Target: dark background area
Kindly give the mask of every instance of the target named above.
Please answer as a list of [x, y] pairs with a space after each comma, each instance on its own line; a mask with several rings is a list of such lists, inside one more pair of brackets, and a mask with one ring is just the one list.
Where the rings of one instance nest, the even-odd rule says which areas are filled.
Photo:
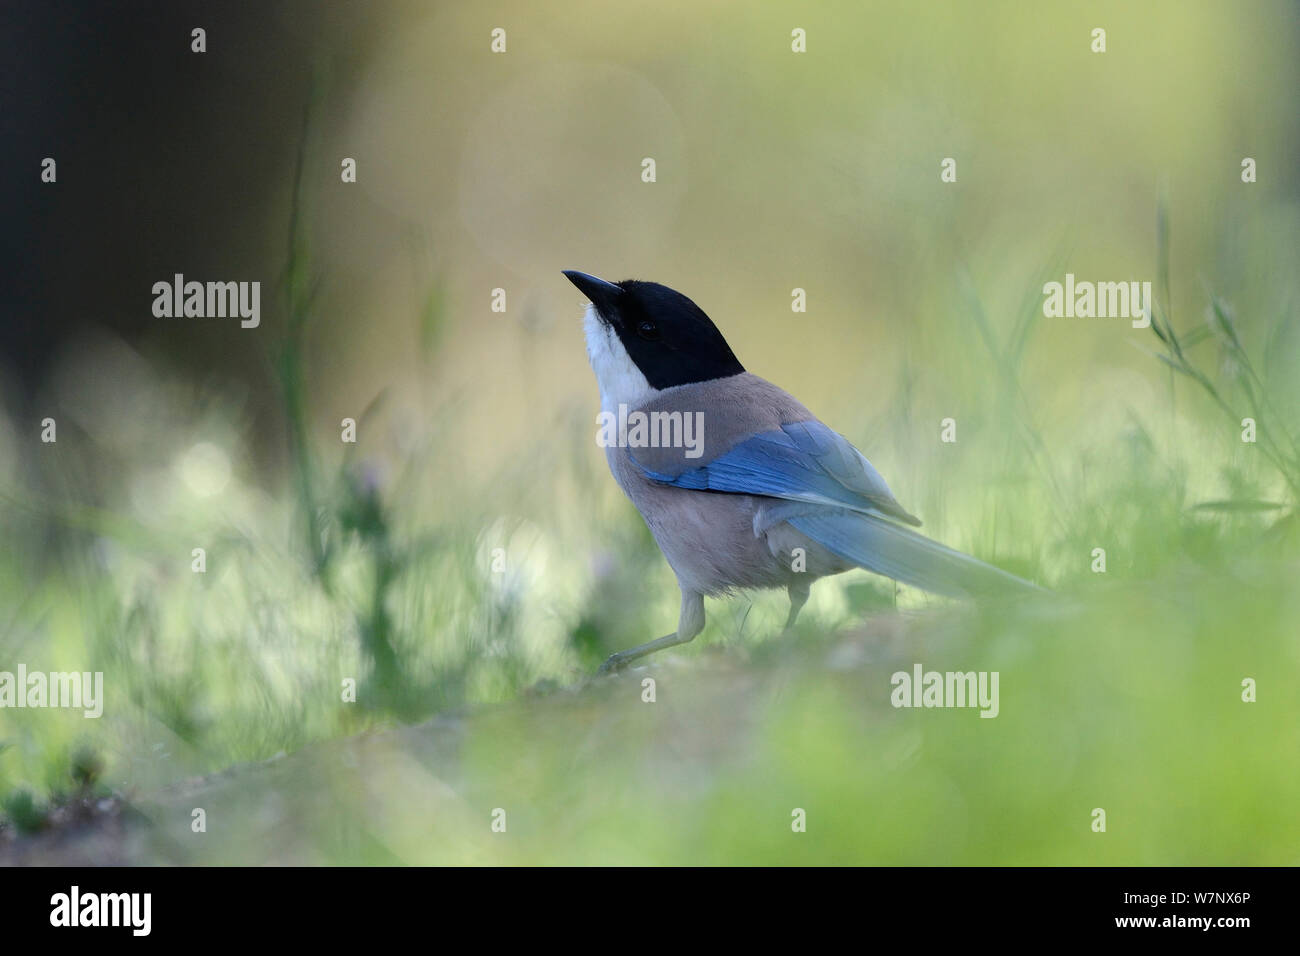
[[[253, 336], [232, 335], [218, 322], [171, 323], [153, 318], [151, 286], [180, 272], [197, 280], [262, 281], [262, 323], [268, 333], [283, 321], [282, 275], [285, 250], [271, 247], [268, 237], [283, 234], [288, 211], [284, 185], [291, 177], [314, 76], [344, 81], [366, 54], [368, 27], [380, 4], [149, 3], [29, 4], [6, 2], [0, 9], [0, 55], [5, 65], [0, 97], [4, 147], [0, 358], [22, 390], [9, 399], [22, 408], [66, 341], [91, 325], [109, 329], [146, 353], [160, 353], [197, 376], [234, 370], [256, 390], [269, 387], [264, 350]], [[40, 182], [41, 162], [47, 156], [57, 161], [57, 184]], [[191, 29], [206, 29], [207, 53], [191, 52]], [[344, 31], [347, 44], [317, 42]]]

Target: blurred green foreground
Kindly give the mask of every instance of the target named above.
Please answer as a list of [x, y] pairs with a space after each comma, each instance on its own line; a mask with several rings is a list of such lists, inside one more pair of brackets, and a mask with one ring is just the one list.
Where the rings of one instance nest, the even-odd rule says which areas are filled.
[[[1298, 864], [1300, 856], [1300, 304], [1294, 8], [1159, 4], [1024, 16], [1020, 5], [810, 7], [806, 57], [791, 54], [785, 13], [685, 2], [669, 17], [596, 5], [557, 27], [531, 4], [510, 9], [511, 53], [491, 59], [486, 25], [455, 3], [376, 29], [374, 58], [354, 65], [355, 88], [321, 90], [300, 165], [252, 227], [267, 251], [266, 320], [255, 334], [230, 327], [251, 380], [196, 374], [163, 348], [91, 332], [64, 351], [27, 409], [0, 408], [0, 670], [103, 671], [105, 713], [0, 708], [0, 862], [448, 863]], [[976, 607], [934, 600], [861, 572], [818, 583], [796, 634], [781, 638], [782, 594], [709, 601], [709, 626], [695, 642], [610, 681], [588, 679], [605, 654], [669, 632], [678, 614], [674, 578], [594, 446], [596, 391], [584, 362], [577, 301], [560, 268], [662, 281], [693, 297], [714, 317], [749, 369], [791, 390], [868, 455], [927, 534], [1053, 590], [1017, 604]], [[1045, 319], [1041, 286], [1071, 272], [1086, 280], [1153, 281], [1154, 330], [1114, 319]], [[1000, 710], [892, 708], [891, 673], [924, 669], [999, 672]], [[337, 155], [361, 155], [357, 188], [340, 190]], [[1093, 15], [1110, 28], [1108, 60], [1087, 50]], [[657, 156], [660, 182], [640, 182], [640, 159]], [[39, 442], [42, 416], [58, 419], [57, 443]], [[1259, 159], [1259, 182], [1240, 181], [1245, 155]], [[808, 313], [790, 312], [792, 288], [808, 289]], [[944, 156], [957, 156], [958, 182], [940, 182]], [[496, 286], [509, 293], [507, 313], [488, 310]], [[356, 420], [357, 444], [340, 441], [343, 418]]]

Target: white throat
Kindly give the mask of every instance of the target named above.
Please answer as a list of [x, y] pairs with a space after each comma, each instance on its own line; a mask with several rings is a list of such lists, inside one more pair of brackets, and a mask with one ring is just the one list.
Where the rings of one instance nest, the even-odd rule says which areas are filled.
[[651, 400], [660, 391], [652, 387], [630, 357], [614, 329], [599, 318], [593, 306], [588, 305], [584, 317], [584, 327], [588, 357], [596, 376], [601, 398], [601, 410], [617, 413], [619, 405], [625, 405], [629, 410], [639, 408]]

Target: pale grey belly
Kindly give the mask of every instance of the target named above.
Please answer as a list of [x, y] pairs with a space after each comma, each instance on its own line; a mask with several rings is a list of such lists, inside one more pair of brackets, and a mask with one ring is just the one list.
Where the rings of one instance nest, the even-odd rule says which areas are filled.
[[785, 587], [799, 579], [806, 582], [853, 567], [782, 521], [756, 536], [753, 521], [759, 508], [773, 499], [745, 495], [687, 490], [654, 483], [633, 466], [619, 449], [606, 449], [613, 476], [642, 515], [648, 527], [683, 588], [711, 595], [735, 589]]

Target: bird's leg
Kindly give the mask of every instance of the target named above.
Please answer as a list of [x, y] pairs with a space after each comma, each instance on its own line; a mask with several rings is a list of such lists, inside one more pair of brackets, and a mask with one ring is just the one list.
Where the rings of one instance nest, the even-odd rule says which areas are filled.
[[801, 580], [788, 586], [788, 593], [791, 604], [789, 613], [783, 633], [790, 633], [802, 608], [809, 598], [811, 583]]
[[689, 642], [703, 629], [705, 619], [703, 596], [696, 592], [683, 589], [678, 628], [676, 632], [611, 655], [601, 666], [598, 673], [602, 674], [615, 672], [629, 663], [661, 649]]
[[681, 638], [676, 632], [614, 654], [607, 658], [598, 670], [599, 674], [613, 673], [635, 660], [661, 649], [688, 642], [692, 637]]

